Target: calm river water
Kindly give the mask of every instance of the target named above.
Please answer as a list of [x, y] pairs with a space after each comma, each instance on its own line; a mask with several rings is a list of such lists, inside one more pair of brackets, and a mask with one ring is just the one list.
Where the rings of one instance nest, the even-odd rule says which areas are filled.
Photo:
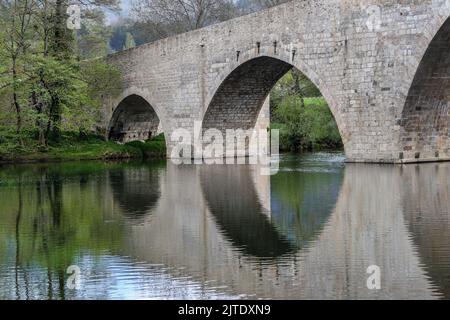
[[[450, 163], [396, 166], [382, 165], [344, 164], [342, 154], [316, 153], [300, 156], [282, 156], [279, 174], [269, 177], [259, 175], [257, 167], [248, 165], [176, 166], [168, 162], [132, 163], [108, 163], [96, 162], [57, 164], [41, 164], [0, 167], [0, 299], [225, 299], [229, 298], [316, 299], [413, 299], [450, 299]], [[381, 288], [373, 290], [367, 288], [367, 267], [379, 266]], [[79, 283], [73, 280], [79, 269]]]

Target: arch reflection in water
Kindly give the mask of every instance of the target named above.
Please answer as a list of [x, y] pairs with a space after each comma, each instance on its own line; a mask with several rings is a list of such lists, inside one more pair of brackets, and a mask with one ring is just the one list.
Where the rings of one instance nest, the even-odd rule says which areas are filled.
[[[252, 175], [258, 174], [258, 170], [244, 165], [239, 166], [233, 165], [213, 165], [200, 167], [200, 175], [202, 192], [210, 212], [214, 217], [218, 227], [224, 232], [233, 245], [242, 250], [247, 254], [260, 258], [275, 258], [294, 251], [294, 247], [279, 233], [270, 221], [270, 215], [260, 202]], [[270, 187], [270, 181], [266, 181], [266, 187]]]
[[118, 202], [124, 216], [136, 223], [140, 223], [144, 222], [146, 217], [157, 204], [160, 197], [160, 176], [165, 164], [164, 162], [152, 162], [152, 163], [123, 166], [109, 171], [109, 178], [114, 198]]
[[[0, 176], [0, 298], [23, 298], [191, 298], [238, 297], [245, 298], [336, 299], [365, 298], [370, 299], [449, 298], [450, 255], [449, 232], [450, 165], [445, 163], [402, 167], [390, 166], [328, 164], [323, 158], [284, 158], [280, 166], [280, 176], [265, 180], [254, 174], [250, 166], [237, 166], [233, 170], [224, 168], [215, 176], [208, 167], [167, 165], [158, 169], [159, 179], [150, 178], [145, 172], [154, 170], [145, 165], [87, 163], [57, 167], [31, 166], [26, 169], [1, 168]], [[145, 188], [132, 188], [132, 182], [159, 184], [159, 200], [155, 201], [154, 189], [150, 189], [142, 205], [149, 206], [146, 217], [136, 220], [124, 218], [123, 211], [134, 212], [136, 208], [129, 199], [144, 198]], [[83, 272], [83, 291], [64, 291], [65, 269], [70, 264], [81, 265]], [[253, 244], [254, 238], [243, 235], [245, 228], [236, 225], [243, 220], [263, 227], [258, 236], [275, 242], [270, 251]], [[375, 264], [381, 267], [381, 290], [370, 290], [366, 288], [367, 267]], [[251, 200], [235, 199], [229, 204], [219, 204], [226, 198], [222, 195], [209, 195], [214, 189], [228, 195], [243, 193]], [[260, 212], [244, 219], [229, 211], [234, 208], [245, 216], [247, 208]], [[114, 190], [114, 182], [123, 181], [128, 187]], [[116, 197], [121, 190], [128, 200]], [[283, 179], [283, 175], [293, 174], [295, 178]], [[225, 185], [215, 186], [223, 180], [228, 181]], [[254, 225], [246, 229], [253, 233]]]
[[[326, 298], [341, 299], [430, 299], [435, 297], [432, 287], [418, 257], [416, 249], [412, 241], [404, 220], [400, 194], [402, 187], [400, 175], [400, 168], [395, 166], [363, 165], [346, 165], [343, 183], [336, 206], [320, 235], [308, 246], [308, 250], [301, 252], [299, 256], [299, 266], [302, 288], [301, 297], [322, 299]], [[378, 265], [381, 270], [381, 290], [371, 290], [366, 287], [367, 276], [366, 269], [372, 265]]]
[[450, 300], [450, 251], [449, 247], [450, 241], [450, 163], [435, 164], [413, 165], [403, 167], [401, 173], [403, 189], [402, 201], [404, 210], [405, 219], [422, 263], [437, 292], [445, 298]]
[[279, 232], [285, 236], [292, 245], [299, 249], [303, 247], [320, 233], [335, 207], [343, 179], [344, 172], [343, 157], [319, 154], [304, 155], [299, 162], [298, 156], [284, 156], [283, 165], [277, 175], [271, 177], [270, 183], [271, 197], [271, 220]]
[[[212, 174], [212, 167], [169, 167], [167, 173], [172, 178], [164, 180], [169, 184], [163, 189], [171, 192], [164, 195], [165, 210], [159, 211], [148, 225], [133, 229], [127, 247], [130, 256], [153, 263], [161, 263], [168, 267], [174, 276], [185, 275], [233, 295], [268, 298], [324, 298], [341, 299], [356, 298], [379, 299], [436, 298], [441, 297], [422, 260], [404, 217], [401, 192], [404, 179], [400, 168], [395, 166], [349, 165], [343, 169], [342, 165], [313, 164], [304, 159], [298, 164], [283, 162], [281, 172], [289, 172], [296, 168], [300, 180], [310, 181], [314, 188], [303, 193], [297, 190], [293, 199], [302, 201], [289, 203], [289, 197], [283, 196], [287, 185], [296, 186], [271, 176], [271, 203], [282, 203], [283, 210], [268, 212], [258, 198], [265, 192], [257, 191], [262, 186], [249, 186], [250, 181], [257, 181], [247, 170], [251, 170], [249, 166], [225, 168]], [[288, 243], [287, 250], [267, 261], [267, 251], [257, 251], [253, 245], [254, 238], [243, 235], [244, 229], [239, 223], [251, 223], [252, 219], [259, 221], [264, 219], [263, 232], [267, 232], [269, 241]], [[297, 204], [300, 211], [317, 206], [318, 192], [324, 195], [323, 206], [331, 209], [331, 214], [318, 210], [318, 216], [311, 215], [301, 216], [294, 227], [286, 228], [286, 221], [292, 221], [292, 209]], [[366, 285], [367, 277], [366, 269], [371, 265], [379, 265], [382, 271], [382, 290], [369, 290]], [[222, 203], [232, 195], [241, 194], [244, 186], [253, 203], [234, 199], [227, 203]], [[233, 213], [232, 209], [246, 216], [246, 209], [259, 210], [261, 216], [241, 218]], [[174, 178], [180, 178], [190, 188], [183, 193], [179, 180]], [[448, 270], [441, 269], [441, 277], [448, 277]], [[261, 243], [265, 241], [263, 233], [259, 233]], [[203, 194], [203, 199], [196, 196], [200, 190]], [[254, 232], [251, 224], [247, 232]], [[437, 203], [435, 210], [444, 205]], [[447, 246], [444, 256], [450, 251]], [[313, 179], [313, 172], [319, 175]], [[333, 177], [325, 177], [326, 172]], [[448, 198], [448, 188], [444, 191]], [[338, 200], [333, 206], [333, 198]], [[178, 208], [189, 208], [182, 211]]]

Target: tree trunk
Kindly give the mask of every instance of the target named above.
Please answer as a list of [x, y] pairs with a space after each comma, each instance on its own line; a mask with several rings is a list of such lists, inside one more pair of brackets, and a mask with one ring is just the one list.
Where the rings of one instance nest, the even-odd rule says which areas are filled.
[[12, 60], [12, 64], [13, 86], [13, 103], [15, 108], [16, 114], [16, 131], [18, 135], [19, 139], [21, 145], [23, 145], [23, 141], [21, 135], [22, 127], [22, 123], [21, 106], [18, 100], [17, 89], [16, 90], [17, 72], [17, 66], [16, 64], [17, 60], [15, 55], [13, 55]]

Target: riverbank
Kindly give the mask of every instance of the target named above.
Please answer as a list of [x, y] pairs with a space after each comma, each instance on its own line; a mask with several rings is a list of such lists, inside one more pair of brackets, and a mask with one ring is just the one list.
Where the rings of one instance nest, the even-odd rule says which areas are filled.
[[164, 135], [160, 135], [146, 142], [133, 142], [125, 144], [118, 144], [114, 142], [107, 141], [101, 136], [90, 134], [86, 135], [82, 135], [72, 132], [64, 132], [59, 142], [52, 141], [45, 147], [39, 144], [32, 133], [28, 134], [23, 134], [21, 137], [22, 143], [15, 133], [2, 131], [0, 135], [0, 163], [23, 163], [46, 162], [56, 162], [86, 160], [114, 160], [137, 159], [146, 159], [151, 158], [160, 159], [165, 157], [166, 151]]
[[[0, 131], [0, 164], [19, 163], [62, 162], [88, 160], [131, 160], [166, 159], [166, 147], [164, 135], [163, 133], [146, 142], [135, 141], [124, 144], [120, 144], [111, 141], [107, 141], [101, 136], [90, 134], [81, 136], [79, 133], [71, 132], [64, 132], [59, 142], [50, 141], [47, 147], [40, 145], [33, 134], [22, 134], [22, 143], [14, 132]], [[311, 149], [298, 150], [293, 154], [301, 154], [305, 152], [313, 150], [318, 151], [340, 151], [339, 145], [327, 145], [322, 139], [322, 143], [315, 144]], [[284, 153], [291, 153], [292, 151], [288, 146], [286, 134], [282, 127], [281, 133], [280, 150]], [[274, 123], [273, 127], [282, 126]]]

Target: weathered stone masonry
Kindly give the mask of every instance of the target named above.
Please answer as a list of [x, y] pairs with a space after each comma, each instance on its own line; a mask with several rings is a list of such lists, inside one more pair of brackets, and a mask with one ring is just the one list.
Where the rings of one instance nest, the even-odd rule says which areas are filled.
[[376, 162], [399, 162], [441, 160], [450, 160], [449, 105], [450, 52], [449, 47], [450, 23], [450, 0], [399, 1], [381, 0], [296, 0], [267, 10], [121, 52], [108, 57], [108, 61], [121, 69], [124, 82], [124, 92], [118, 97], [106, 97], [104, 104], [104, 127], [109, 129], [113, 126], [112, 115], [121, 102], [130, 95], [137, 95], [146, 101], [158, 116], [167, 139], [169, 156], [173, 145], [169, 137], [173, 130], [181, 127], [193, 131], [194, 121], [203, 121], [203, 127], [213, 126], [222, 129], [254, 125], [264, 100], [272, 85], [291, 67], [296, 67], [313, 81], [325, 97], [337, 121], [344, 142], [347, 161]]

